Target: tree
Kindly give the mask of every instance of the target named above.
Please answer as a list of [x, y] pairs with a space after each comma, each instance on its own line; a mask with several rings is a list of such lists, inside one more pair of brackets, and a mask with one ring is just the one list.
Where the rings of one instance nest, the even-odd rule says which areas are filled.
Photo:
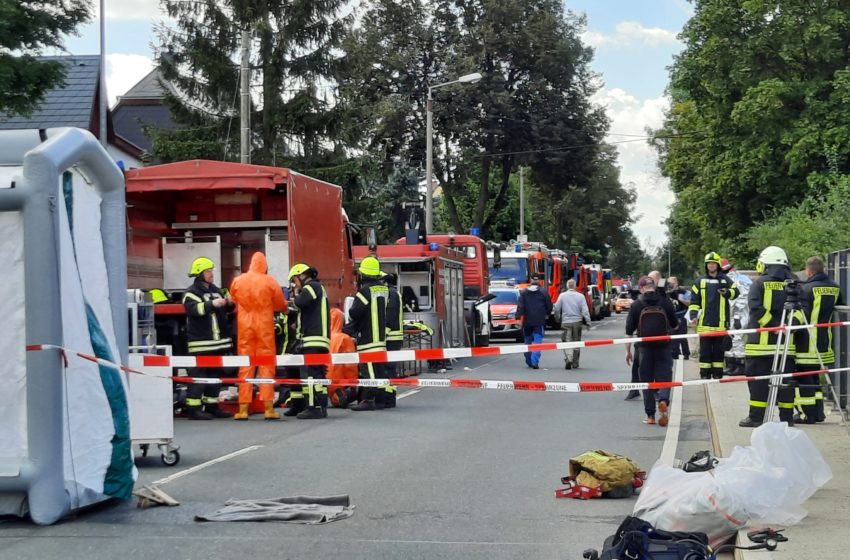
[[0, 0], [0, 77], [0, 112], [28, 115], [37, 108], [42, 98], [47, 91], [62, 84], [65, 74], [62, 62], [55, 60], [40, 60], [36, 58], [47, 48], [65, 49], [62, 34], [73, 34], [79, 25], [89, 21], [91, 17], [89, 0], [64, 0], [60, 2], [45, 0]]
[[626, 239], [620, 244], [611, 250], [607, 259], [607, 265], [611, 268], [613, 273], [623, 278], [631, 279], [634, 283], [642, 275], [646, 274], [651, 269], [652, 263], [650, 258], [641, 247], [639, 241], [632, 231], [628, 228]]
[[176, 90], [167, 92], [166, 99], [177, 121], [196, 127], [201, 136], [207, 136], [211, 127], [217, 127], [218, 137], [228, 143], [231, 137], [238, 137], [239, 55], [242, 30], [252, 31], [251, 71], [257, 86], [251, 119], [253, 138], [257, 145], [253, 159], [258, 163], [272, 164], [281, 156], [296, 156], [304, 162], [322, 159], [329, 143], [340, 140], [340, 120], [330, 101], [335, 57], [334, 51], [351, 18], [341, 15], [346, 0], [193, 0], [162, 0], [168, 15], [175, 20], [174, 26], [160, 26], [157, 56], [164, 77]]
[[[386, 154], [413, 162], [425, 159], [425, 94], [428, 87], [476, 71], [485, 77], [477, 84], [434, 90], [435, 150], [435, 175], [439, 178], [449, 225], [457, 232], [479, 227], [485, 237], [492, 237], [495, 224], [510, 200], [511, 180], [520, 164], [530, 165], [541, 184], [553, 197], [571, 189], [588, 187], [608, 122], [602, 110], [589, 102], [595, 84], [588, 67], [592, 52], [580, 42], [581, 19], [565, 12], [557, 0], [525, 0], [508, 3], [494, 0], [376, 0], [370, 3], [361, 26], [345, 40], [346, 57], [339, 80], [342, 103], [357, 117], [362, 145], [374, 147], [384, 142]], [[469, 180], [477, 181], [477, 201], [468, 208]]]
[[775, 210], [797, 206], [809, 193], [822, 196], [827, 191], [828, 155], [834, 151], [840, 172], [850, 172], [850, 54], [846, 47], [850, 40], [850, 15], [843, 0], [754, 2], [746, 0], [698, 0], [692, 17], [681, 34], [686, 47], [672, 65], [669, 91], [673, 101], [656, 144], [661, 156], [661, 167], [677, 196], [670, 222], [675, 239], [688, 239], [684, 250], [694, 260], [709, 247], [732, 246], [753, 224], [773, 215]]

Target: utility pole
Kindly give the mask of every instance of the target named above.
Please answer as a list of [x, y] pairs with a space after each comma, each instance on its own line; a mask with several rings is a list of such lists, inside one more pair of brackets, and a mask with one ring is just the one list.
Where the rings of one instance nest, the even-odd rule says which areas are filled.
[[246, 27], [242, 32], [241, 43], [240, 90], [240, 163], [250, 163], [250, 133], [251, 129], [250, 118], [250, 56], [251, 34], [250, 28]]
[[100, 75], [99, 86], [99, 139], [102, 146], [106, 149], [108, 142], [107, 118], [108, 104], [106, 85], [106, 25], [105, 0], [100, 0], [100, 67], [99, 71]]
[[426, 105], [426, 196], [425, 223], [426, 235], [433, 233], [433, 148], [433, 105], [432, 88], [428, 86], [428, 91]]
[[524, 167], [520, 165], [519, 172], [520, 198], [520, 236], [524, 237], [525, 232], [524, 230], [525, 224], [524, 211], [525, 207], [524, 192]]

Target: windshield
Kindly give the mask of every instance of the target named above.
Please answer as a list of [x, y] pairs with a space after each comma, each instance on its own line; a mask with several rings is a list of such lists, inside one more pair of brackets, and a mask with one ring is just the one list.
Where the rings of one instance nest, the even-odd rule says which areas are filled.
[[488, 258], [488, 264], [490, 268], [490, 281], [501, 280], [512, 280], [517, 284], [523, 284], [528, 282], [528, 275], [527, 262], [525, 258], [508, 258], [502, 257], [501, 262], [501, 267], [497, 269], [493, 267], [492, 258]]
[[518, 291], [512, 290], [503, 290], [497, 291], [490, 292], [497, 297], [491, 301], [491, 304], [518, 304]]

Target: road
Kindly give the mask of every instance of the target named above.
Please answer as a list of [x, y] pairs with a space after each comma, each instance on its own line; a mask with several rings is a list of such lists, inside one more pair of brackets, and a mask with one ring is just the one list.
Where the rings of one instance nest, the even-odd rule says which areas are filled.
[[[583, 549], [600, 546], [633, 507], [634, 499], [577, 501], [553, 498], [571, 457], [587, 450], [604, 449], [628, 456], [648, 471], [663, 453], [687, 457], [695, 450], [710, 448], [702, 388], [690, 389], [681, 404], [682, 428], [668, 438], [665, 428], [644, 425], [641, 401], [624, 402], [622, 393], [572, 394], [433, 389], [403, 389], [397, 409], [362, 413], [331, 409], [327, 421], [263, 422], [261, 415], [241, 423], [225, 420], [203, 422], [176, 420], [176, 438], [184, 458], [176, 468], [164, 467], [157, 456], [137, 460], [140, 484], [157, 481], [235, 451], [243, 453], [166, 482], [160, 487], [182, 503], [179, 507], [138, 509], [132, 503], [105, 504], [49, 528], [14, 520], [0, 521], [0, 559], [89, 558], [226, 558], [230, 557], [333, 558], [559, 559], [580, 558]], [[564, 371], [561, 352], [544, 353], [540, 370], [527, 369], [520, 355], [458, 362], [445, 375], [422, 374], [427, 377], [581, 381], [628, 380], [623, 347], [584, 349], [579, 370]], [[349, 494], [357, 509], [351, 518], [319, 527], [276, 523], [197, 523], [194, 515], [216, 511], [227, 500], [298, 495]], [[616, 316], [594, 324], [588, 338], [609, 338], [623, 335], [623, 316]], [[556, 341], [559, 333], [549, 331], [545, 340]]]

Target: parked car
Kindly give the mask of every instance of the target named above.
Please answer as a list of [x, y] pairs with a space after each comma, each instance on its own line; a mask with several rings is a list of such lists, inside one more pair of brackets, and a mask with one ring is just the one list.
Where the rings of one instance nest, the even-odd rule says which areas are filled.
[[618, 295], [614, 305], [615, 311], [618, 315], [620, 312], [629, 310], [633, 301], [630, 292], [623, 292]]
[[604, 318], [604, 299], [602, 293], [596, 285], [589, 286], [591, 304], [589, 310], [592, 320], [598, 320]]
[[497, 297], [490, 301], [490, 309], [492, 320], [491, 331], [490, 335], [491, 339], [500, 337], [505, 338], [509, 337], [514, 338], [518, 343], [524, 340], [522, 332], [521, 322], [516, 317], [519, 296], [520, 292], [519, 289], [511, 287], [491, 287], [489, 292]]

